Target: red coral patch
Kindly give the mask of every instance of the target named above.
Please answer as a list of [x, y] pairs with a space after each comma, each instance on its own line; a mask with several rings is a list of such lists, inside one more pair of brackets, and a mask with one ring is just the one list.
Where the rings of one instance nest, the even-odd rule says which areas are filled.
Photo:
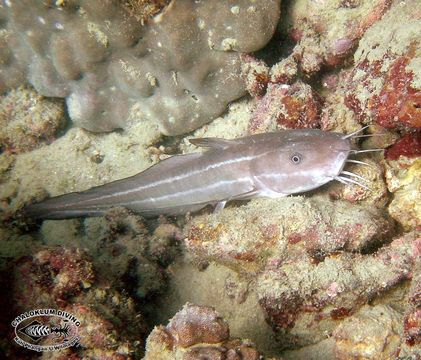
[[411, 157], [417, 157], [421, 156], [421, 132], [416, 132], [414, 133], [408, 133], [404, 135], [401, 139], [391, 146], [386, 150], [385, 155], [386, 159], [391, 160], [397, 160], [400, 156]]

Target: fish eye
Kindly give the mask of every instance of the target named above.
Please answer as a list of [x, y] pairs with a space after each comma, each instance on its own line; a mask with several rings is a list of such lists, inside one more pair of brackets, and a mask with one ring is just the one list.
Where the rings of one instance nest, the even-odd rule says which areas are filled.
[[302, 155], [298, 153], [295, 153], [295, 154], [291, 156], [291, 162], [294, 164], [298, 164], [300, 163], [302, 159]]

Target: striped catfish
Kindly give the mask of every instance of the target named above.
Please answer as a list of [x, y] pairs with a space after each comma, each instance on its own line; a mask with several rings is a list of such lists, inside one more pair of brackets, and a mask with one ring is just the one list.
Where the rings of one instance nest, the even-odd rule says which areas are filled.
[[359, 176], [343, 169], [347, 162], [364, 163], [360, 161], [349, 159], [350, 154], [362, 152], [368, 150], [352, 150], [351, 139], [361, 130], [349, 135], [312, 129], [303, 129], [261, 134], [230, 140], [214, 138], [197, 138], [189, 141], [196, 146], [208, 148], [205, 152], [177, 155], [166, 159], [138, 174], [81, 192], [75, 192], [51, 198], [41, 202], [27, 206], [25, 212], [28, 217], [43, 219], [60, 219], [76, 217], [101, 216], [114, 206], [122, 206], [147, 217], [163, 214], [168, 215], [176, 215], [199, 210], [209, 204], [216, 206], [216, 210], [222, 210], [228, 200], [247, 200], [259, 197], [277, 198], [314, 189], [333, 180], [347, 184], [351, 183], [366, 187], [363, 183], [358, 181]]

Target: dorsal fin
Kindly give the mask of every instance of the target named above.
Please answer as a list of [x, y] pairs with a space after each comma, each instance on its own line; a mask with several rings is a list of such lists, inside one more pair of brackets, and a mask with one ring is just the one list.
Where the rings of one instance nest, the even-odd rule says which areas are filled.
[[210, 137], [208, 138], [197, 138], [189, 139], [190, 143], [191, 143], [196, 146], [200, 147], [204, 147], [214, 149], [225, 149], [231, 146], [241, 143], [241, 142], [234, 139], [235, 140], [231, 140], [216, 138]]

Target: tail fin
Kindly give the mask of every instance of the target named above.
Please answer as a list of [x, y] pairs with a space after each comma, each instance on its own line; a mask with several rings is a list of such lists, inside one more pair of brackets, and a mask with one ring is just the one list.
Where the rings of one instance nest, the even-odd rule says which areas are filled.
[[106, 209], [98, 207], [94, 207], [78, 206], [78, 199], [82, 198], [82, 193], [77, 193], [75, 192], [51, 198], [44, 201], [26, 206], [23, 210], [23, 215], [26, 217], [36, 219], [63, 219], [90, 216], [102, 216], [106, 211]]

